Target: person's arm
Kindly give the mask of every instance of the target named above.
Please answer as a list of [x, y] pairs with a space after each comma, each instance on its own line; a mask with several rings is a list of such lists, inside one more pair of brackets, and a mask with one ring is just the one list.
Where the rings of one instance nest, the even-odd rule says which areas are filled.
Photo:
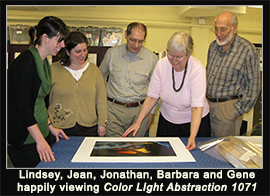
[[37, 125], [38, 124], [34, 124], [34, 125], [27, 127], [27, 129], [35, 141], [36, 143], [37, 152], [38, 152], [41, 161], [49, 162], [54, 161], [55, 161], [55, 158], [51, 149], [49, 145], [43, 136], [40, 130]]
[[156, 115], [150, 112], [148, 116], [148, 118], [147, 129], [145, 130], [148, 130], [153, 122], [154, 120], [154, 115]]
[[197, 135], [200, 125], [202, 117], [202, 112], [203, 108], [201, 107], [193, 107], [191, 108], [192, 112], [191, 121], [190, 132], [190, 136], [188, 140], [187, 146], [185, 147], [189, 150], [192, 150], [196, 148], [196, 144], [195, 139]]
[[[43, 161], [48, 162], [55, 161], [55, 158], [52, 151], [50, 146], [45, 139], [36, 123], [34, 125], [27, 127], [27, 129], [33, 138], [35, 140], [36, 144], [37, 151], [40, 157], [40, 160]], [[56, 137], [56, 142], [60, 141], [59, 140], [59, 137], [64, 138], [67, 140], [70, 138], [64, 133], [65, 132], [61, 129], [59, 129], [52, 126], [52, 124], [49, 124], [49, 129], [52, 134]], [[49, 119], [48, 122], [50, 122]]]
[[109, 67], [110, 57], [111, 59], [110, 54], [110, 48], [106, 53], [99, 67], [99, 69], [104, 79], [105, 83], [106, 83], [109, 72]]
[[157, 109], [160, 105], [161, 100], [159, 99], [155, 105], [154, 106], [149, 114], [149, 118], [147, 128], [148, 130], [151, 124], [152, 124], [154, 120], [154, 116], [156, 112]]
[[70, 139], [65, 133], [63, 130], [58, 128], [54, 127], [49, 118], [48, 120], [48, 125], [49, 129], [53, 136], [54, 135], [56, 138], [56, 142], [60, 141], [59, 140], [59, 137], [66, 139], [64, 140], [68, 140]]
[[[158, 107], [159, 107], [160, 103], [160, 101], [157, 101], [156, 103], [150, 112], [149, 115], [147, 127], [147, 131], [151, 125], [152, 124], [154, 120], [154, 116]], [[156, 65], [158, 61], [158, 58], [155, 54], [153, 59], [152, 66], [152, 71], [150, 73], [149, 82], [152, 77], [152, 75], [154, 71]]]
[[141, 124], [145, 117], [149, 114], [151, 110], [154, 106], [158, 100], [157, 98], [148, 97], [148, 95], [144, 102], [141, 110], [134, 124], [129, 127], [122, 136], [122, 137], [126, 137], [127, 136], [131, 133], [134, 132], [133, 135], [133, 137], [135, 137], [137, 132], [139, 131], [140, 127]]
[[191, 97], [191, 116], [190, 135], [186, 148], [189, 150], [195, 149], [196, 147], [195, 139], [196, 137], [201, 123], [203, 108], [205, 104], [206, 86], [207, 82], [206, 75], [206, 70], [204, 66], [200, 62], [192, 61], [194, 58], [192, 57], [190, 62], [194, 67], [194, 68], [191, 73], [190, 77], [191, 89], [190, 87]]
[[242, 93], [242, 97], [238, 99], [238, 101], [234, 106], [234, 110], [236, 118], [243, 115], [244, 113], [248, 113], [254, 106], [256, 102], [261, 90], [260, 79], [260, 67], [259, 58], [255, 51], [254, 53], [247, 55], [246, 54], [245, 67], [245, 73], [243, 73], [245, 77], [245, 87]]
[[95, 83], [96, 89], [96, 97], [94, 105], [95, 103], [96, 112], [98, 119], [98, 133], [101, 137], [105, 135], [106, 134], [108, 119], [108, 114], [107, 99], [107, 95], [104, 81], [100, 72], [100, 70], [97, 70], [96, 77], [96, 85]]

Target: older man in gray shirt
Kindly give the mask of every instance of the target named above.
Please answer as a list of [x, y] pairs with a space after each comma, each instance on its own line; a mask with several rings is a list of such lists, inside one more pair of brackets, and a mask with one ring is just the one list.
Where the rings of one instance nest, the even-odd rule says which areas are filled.
[[[100, 66], [100, 70], [106, 82], [109, 116], [109, 124], [106, 136], [113, 137], [117, 137], [122, 136], [126, 129], [134, 123], [139, 113], [143, 103], [147, 95], [148, 87], [153, 71], [158, 59], [152, 52], [143, 46], [147, 33], [147, 29], [145, 25], [137, 22], [133, 22], [128, 25], [124, 35], [127, 43], [120, 46], [113, 47], [107, 51], [103, 60]], [[153, 113], [150, 119], [146, 118], [142, 124], [140, 129], [136, 136], [140, 137], [144, 136], [153, 119]]]

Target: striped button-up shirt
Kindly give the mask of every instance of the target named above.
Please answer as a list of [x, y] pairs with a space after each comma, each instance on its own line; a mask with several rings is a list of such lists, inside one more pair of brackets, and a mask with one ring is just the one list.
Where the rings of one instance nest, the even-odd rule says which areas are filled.
[[260, 81], [259, 76], [260, 69], [259, 58], [254, 45], [247, 40], [241, 37], [236, 34], [235, 38], [230, 48], [225, 52], [222, 51], [222, 46], [219, 46], [214, 40], [211, 44], [208, 51], [207, 66], [206, 65], [207, 75], [207, 96], [217, 98], [232, 96], [242, 96], [234, 107], [234, 112], [239, 116], [250, 111], [254, 107], [255, 103], [260, 91]]

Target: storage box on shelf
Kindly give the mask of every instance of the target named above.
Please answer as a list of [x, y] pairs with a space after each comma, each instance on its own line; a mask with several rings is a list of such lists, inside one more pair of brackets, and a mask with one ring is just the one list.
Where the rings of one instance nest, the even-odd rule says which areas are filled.
[[78, 31], [78, 28], [73, 26], [68, 26], [69, 31], [71, 32]]
[[88, 40], [89, 42], [89, 46], [97, 46], [99, 45], [100, 33], [100, 29], [97, 27], [90, 26], [86, 27], [81, 27], [77, 29], [84, 34]]
[[123, 29], [122, 28], [110, 27], [105, 27], [107, 28], [102, 28], [101, 32], [101, 36], [100, 45], [103, 46], [112, 46], [121, 45]]
[[9, 36], [9, 40], [10, 44], [29, 44], [29, 34], [28, 36], [29, 25], [23, 25], [17, 24], [19, 25], [9, 25], [8, 28]]

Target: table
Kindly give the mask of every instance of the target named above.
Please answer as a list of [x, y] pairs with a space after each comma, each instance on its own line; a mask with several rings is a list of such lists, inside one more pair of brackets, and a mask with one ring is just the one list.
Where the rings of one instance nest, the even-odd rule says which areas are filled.
[[[126, 169], [124, 168], [144, 169], [148, 168], [155, 169], [165, 169], [186, 168], [234, 168], [229, 162], [219, 160], [209, 155], [197, 148], [191, 151], [191, 153], [196, 160], [196, 162], [188, 163], [178, 163], [174, 162], [168, 163], [75, 163], [71, 162], [71, 161], [77, 150], [81, 144], [85, 137], [70, 137], [69, 141], [62, 139], [57, 143], [55, 143], [52, 147], [56, 160], [57, 161], [51, 162], [40, 162], [35, 168], [92, 168], [99, 169], [104, 168], [108, 169], [121, 168]], [[209, 137], [197, 137], [196, 142], [213, 139]], [[181, 137], [182, 142], [186, 145], [188, 138]]]

